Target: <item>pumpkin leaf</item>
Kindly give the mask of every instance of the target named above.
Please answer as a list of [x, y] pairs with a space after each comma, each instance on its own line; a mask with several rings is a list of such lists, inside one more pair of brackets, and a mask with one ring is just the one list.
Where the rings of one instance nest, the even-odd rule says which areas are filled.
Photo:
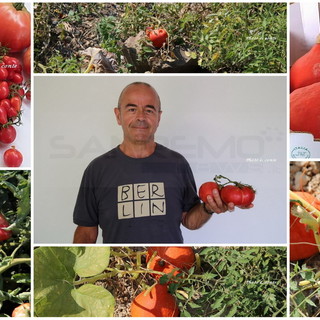
[[108, 265], [110, 256], [110, 247], [86, 247], [82, 255], [78, 256], [75, 262], [74, 271], [81, 277], [88, 277], [96, 275], [104, 271]]
[[[106, 289], [97, 287], [97, 289], [91, 288], [97, 286], [91, 285], [84, 285], [76, 290], [73, 283], [76, 277], [75, 265], [84, 274], [83, 268], [86, 264], [83, 260], [91, 258], [90, 262], [96, 261], [95, 267], [91, 268], [87, 274], [97, 271], [99, 273], [103, 265], [108, 265], [109, 261], [108, 250], [99, 248], [67, 247], [41, 247], [34, 250], [34, 295], [35, 315], [42, 317], [60, 317], [95, 316], [112, 316], [114, 305], [114, 300], [112, 296]], [[103, 251], [107, 258], [103, 256]], [[94, 255], [94, 260], [91, 260]]]

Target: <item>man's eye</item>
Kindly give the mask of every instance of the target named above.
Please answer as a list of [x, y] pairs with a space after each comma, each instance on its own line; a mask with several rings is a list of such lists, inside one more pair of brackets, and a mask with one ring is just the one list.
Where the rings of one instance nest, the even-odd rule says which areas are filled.
[[148, 109], [147, 108], [146, 113], [151, 114], [155, 113], [154, 112], [154, 110], [152, 109]]

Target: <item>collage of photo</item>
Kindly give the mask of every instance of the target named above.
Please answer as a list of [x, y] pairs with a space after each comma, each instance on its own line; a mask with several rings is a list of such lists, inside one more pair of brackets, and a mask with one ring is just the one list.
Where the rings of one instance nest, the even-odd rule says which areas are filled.
[[0, 3], [0, 219], [0, 317], [88, 318], [105, 317], [206, 317], [295, 318], [320, 317], [320, 3], [314, 0], [278, 1], [128, 2], [79, 1]]

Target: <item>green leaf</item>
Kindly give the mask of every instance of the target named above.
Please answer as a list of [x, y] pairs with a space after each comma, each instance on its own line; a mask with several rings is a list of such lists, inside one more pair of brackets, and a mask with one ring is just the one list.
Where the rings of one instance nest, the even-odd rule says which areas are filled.
[[81, 277], [88, 277], [96, 275], [104, 271], [109, 264], [110, 252], [110, 247], [86, 247], [84, 253], [76, 258], [74, 267], [74, 271]]
[[81, 317], [112, 317], [114, 312], [115, 300], [111, 293], [102, 287], [90, 284], [86, 284], [77, 289], [72, 290], [71, 294], [74, 299], [84, 310], [72, 316]]
[[[78, 289], [74, 288], [73, 282], [76, 276], [74, 268], [77, 260], [84, 256], [86, 249], [79, 247], [41, 247], [34, 250], [34, 277], [35, 281], [34, 286], [35, 314], [40, 317], [60, 317], [93, 316], [109, 316], [113, 309], [114, 303], [108, 291], [103, 288], [93, 289], [86, 284]], [[94, 264], [98, 262], [98, 258], [102, 251], [97, 248], [91, 248], [97, 250], [97, 255], [95, 259], [90, 261]], [[89, 249], [88, 254], [92, 257], [93, 253]], [[104, 311], [101, 309], [102, 300], [104, 307]], [[84, 299], [89, 302], [84, 303]]]

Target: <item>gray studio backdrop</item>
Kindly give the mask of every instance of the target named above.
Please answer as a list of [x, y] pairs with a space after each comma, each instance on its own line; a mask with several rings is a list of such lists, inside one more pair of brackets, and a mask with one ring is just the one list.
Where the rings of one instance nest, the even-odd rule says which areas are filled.
[[116, 122], [113, 111], [119, 94], [124, 86], [134, 81], [145, 81], [154, 86], [162, 99], [163, 115], [155, 138], [158, 142], [183, 154], [189, 162], [193, 171], [198, 189], [202, 182], [210, 180], [218, 174], [253, 185], [257, 191], [254, 209], [248, 210], [237, 209], [233, 212], [214, 216], [205, 226], [198, 230], [190, 231], [182, 227], [185, 243], [202, 244], [286, 244], [287, 171], [286, 150], [287, 129], [286, 110], [286, 76], [205, 76], [104, 76], [47, 76], [35, 77], [34, 144], [34, 243], [71, 243], [75, 226], [72, 221], [73, 208], [84, 169], [92, 159], [119, 144], [122, 139], [122, 131]]

